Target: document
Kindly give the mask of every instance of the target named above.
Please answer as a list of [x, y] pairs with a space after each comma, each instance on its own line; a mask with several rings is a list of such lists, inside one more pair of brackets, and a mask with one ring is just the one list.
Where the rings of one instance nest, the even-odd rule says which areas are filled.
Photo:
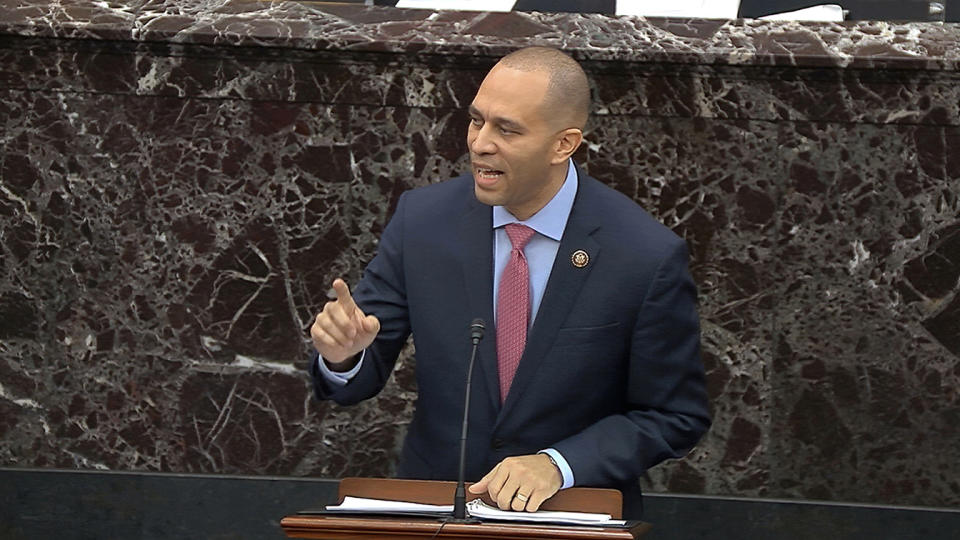
[[578, 512], [556, 511], [519, 512], [513, 511], [504, 511], [486, 504], [480, 499], [474, 499], [466, 504], [467, 511], [472, 516], [480, 519], [503, 520], [522, 522], [544, 522], [575, 525], [604, 526], [623, 526], [627, 521], [612, 519], [610, 514]]
[[[480, 499], [475, 499], [467, 503], [466, 508], [469, 515], [484, 520], [498, 520], [531, 523], [550, 523], [574, 525], [622, 527], [627, 521], [612, 519], [609, 514], [578, 512], [546, 511], [526, 512], [504, 511], [486, 504]], [[417, 514], [452, 514], [454, 505], [434, 505], [417, 503], [346, 496], [340, 505], [327, 505], [326, 510], [330, 512], [359, 513]]]
[[340, 505], [329, 505], [325, 508], [329, 511], [362, 512], [375, 513], [379, 512], [390, 513], [453, 513], [454, 505], [434, 505], [408, 502], [376, 499], [346, 496]]

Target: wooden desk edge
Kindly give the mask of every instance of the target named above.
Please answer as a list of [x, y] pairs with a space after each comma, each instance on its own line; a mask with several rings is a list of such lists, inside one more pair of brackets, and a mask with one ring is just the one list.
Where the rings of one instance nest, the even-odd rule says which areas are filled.
[[[296, 515], [283, 518], [280, 523], [286, 535], [291, 538], [334, 538], [336, 534], [354, 534], [358, 537], [383, 537], [388, 534], [409, 537], [435, 533], [440, 526], [441, 522], [423, 518], [359, 517], [349, 516], [311, 516]], [[474, 535], [478, 538], [529, 538], [590, 539], [600, 537], [614, 539], [633, 539], [642, 537], [652, 526], [648, 523], [642, 522], [629, 529], [619, 528], [559, 526], [532, 523], [486, 522], [482, 524], [464, 524], [446, 523], [440, 538], [450, 535]]]

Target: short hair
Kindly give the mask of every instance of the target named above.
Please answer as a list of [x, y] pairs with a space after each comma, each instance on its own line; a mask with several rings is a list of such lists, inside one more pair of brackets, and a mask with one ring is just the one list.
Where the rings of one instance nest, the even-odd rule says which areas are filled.
[[547, 47], [534, 46], [517, 50], [503, 57], [498, 64], [522, 71], [544, 71], [549, 79], [545, 106], [552, 111], [569, 111], [569, 119], [574, 125], [566, 127], [584, 128], [589, 115], [590, 105], [590, 90], [587, 75], [577, 61], [562, 51]]

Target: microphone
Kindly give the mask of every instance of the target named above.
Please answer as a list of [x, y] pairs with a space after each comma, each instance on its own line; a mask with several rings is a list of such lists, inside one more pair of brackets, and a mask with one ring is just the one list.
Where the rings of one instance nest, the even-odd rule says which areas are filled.
[[482, 338], [484, 334], [485, 329], [485, 325], [482, 319], [477, 318], [473, 320], [470, 327], [471, 339], [474, 346], [476, 346]]
[[479, 343], [483, 337], [486, 323], [478, 318], [473, 320], [470, 326], [470, 332], [472, 347], [467, 373], [460, 447], [459, 473], [455, 496], [453, 518], [461, 522], [476, 522], [476, 520], [466, 517], [465, 498], [465, 479], [466, 445], [472, 374]]

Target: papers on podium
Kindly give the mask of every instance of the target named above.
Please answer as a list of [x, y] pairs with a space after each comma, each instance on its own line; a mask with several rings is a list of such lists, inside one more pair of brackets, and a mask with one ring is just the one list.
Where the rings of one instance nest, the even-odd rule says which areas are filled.
[[544, 522], [577, 525], [602, 526], [623, 526], [627, 521], [612, 519], [610, 514], [589, 513], [583, 512], [552, 511], [522, 512], [500, 510], [485, 503], [479, 499], [475, 499], [467, 503], [466, 507], [469, 514], [474, 517], [481, 519], [504, 520], [522, 522]]
[[397, 513], [450, 513], [454, 510], [454, 505], [434, 505], [408, 502], [376, 499], [345, 496], [343, 502], [338, 505], [329, 505], [325, 508], [329, 511], [362, 512], [374, 513], [378, 512]]
[[[533, 523], [549, 523], [575, 525], [622, 527], [627, 521], [612, 519], [609, 514], [551, 511], [524, 512], [506, 511], [487, 505], [481, 499], [475, 499], [467, 503], [466, 507], [469, 514], [482, 520], [496, 520]], [[359, 513], [417, 514], [431, 514], [438, 515], [453, 513], [453, 505], [436, 505], [346, 496], [341, 504], [327, 506], [326, 510], [330, 512]]]

